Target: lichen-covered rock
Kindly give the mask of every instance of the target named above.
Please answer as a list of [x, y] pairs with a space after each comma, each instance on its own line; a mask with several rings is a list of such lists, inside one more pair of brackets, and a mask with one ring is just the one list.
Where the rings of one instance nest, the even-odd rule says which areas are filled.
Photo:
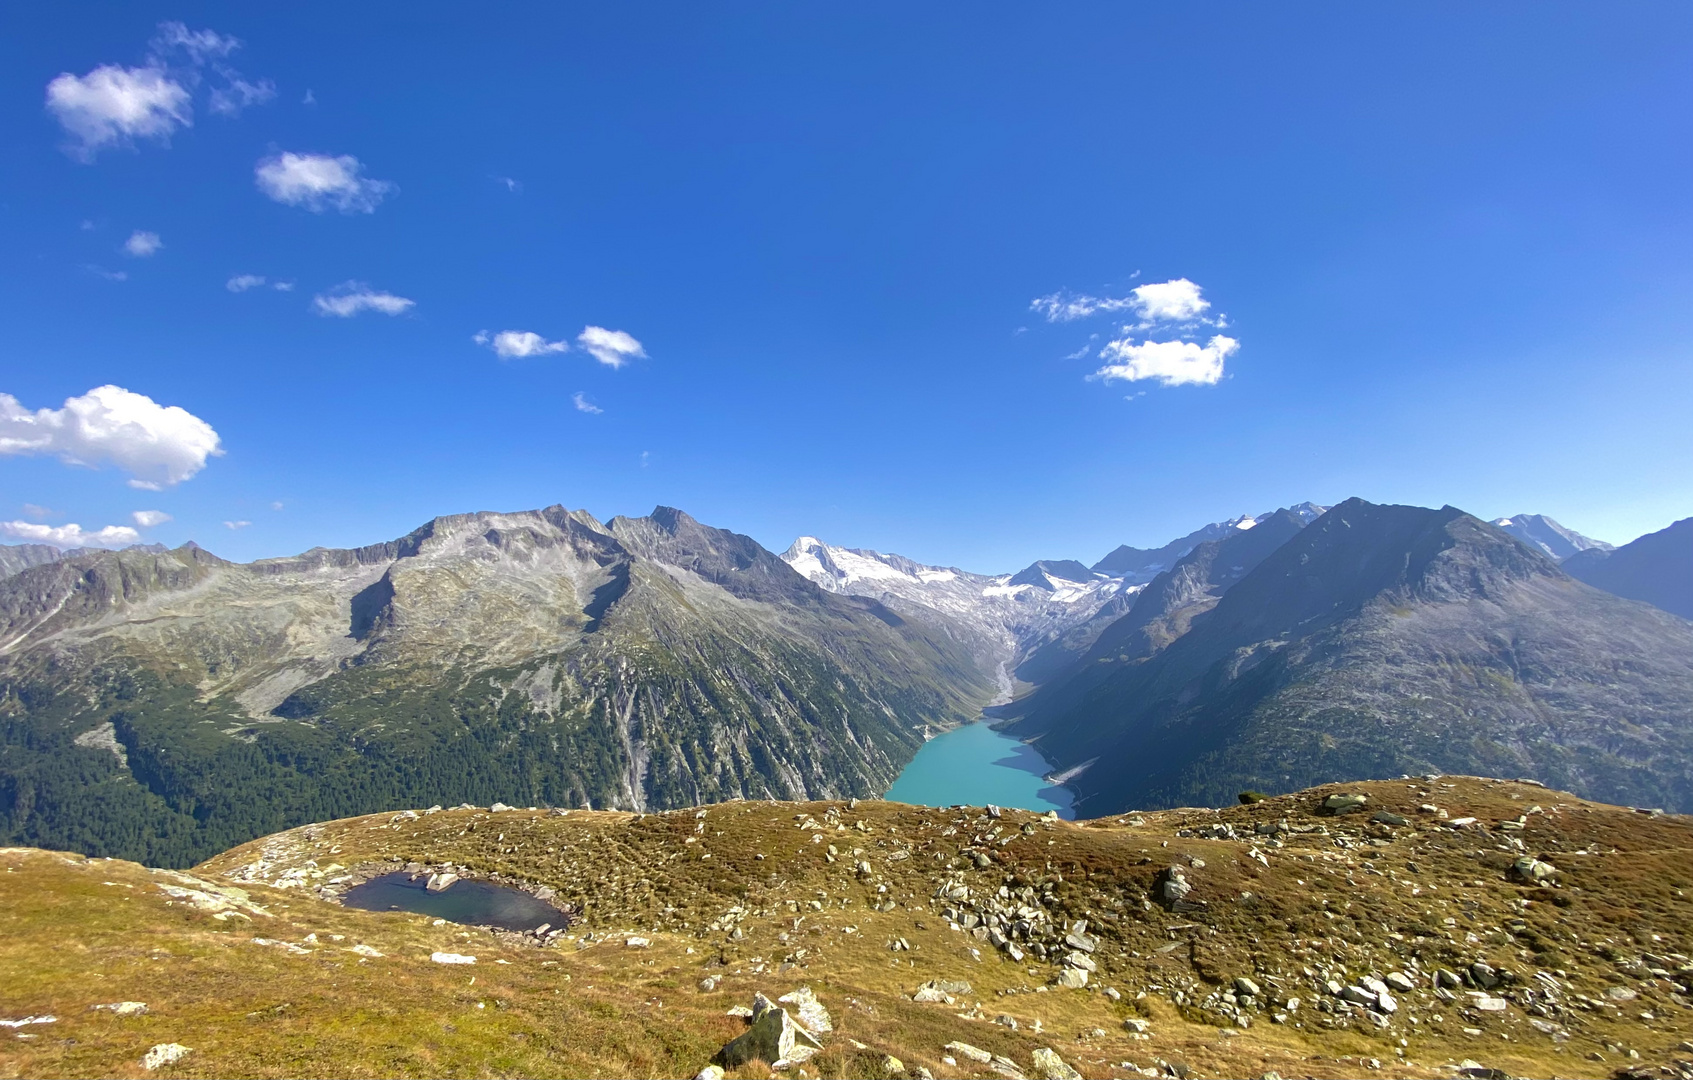
[[1081, 1074], [1062, 1060], [1056, 1052], [1049, 1048], [1038, 1048], [1033, 1053], [1033, 1063], [1035, 1074], [1043, 1080], [1082, 1080]]

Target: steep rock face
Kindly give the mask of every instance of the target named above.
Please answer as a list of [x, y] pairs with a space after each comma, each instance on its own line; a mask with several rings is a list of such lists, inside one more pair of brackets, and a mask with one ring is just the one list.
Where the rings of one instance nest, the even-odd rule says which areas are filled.
[[65, 555], [60, 549], [48, 545], [34, 544], [20, 544], [16, 545], [0, 545], [0, 579], [6, 578], [31, 567], [57, 561]]
[[[1244, 516], [1223, 522], [1213, 523], [1157, 549], [1138, 549], [1123, 544], [1092, 566], [1094, 571], [1123, 577], [1131, 581], [1147, 582], [1160, 573], [1173, 567], [1177, 561], [1203, 543], [1224, 539], [1237, 532], [1249, 530], [1272, 515], [1264, 514], [1256, 517]], [[1320, 516], [1328, 508], [1309, 502], [1302, 502], [1286, 510], [1304, 525]]]
[[1099, 761], [1072, 781], [1085, 816], [1133, 806], [1227, 802], [1243, 789], [1288, 790], [1315, 782], [1435, 771], [1527, 775], [1600, 797], [1693, 809], [1693, 625], [1585, 586], [1537, 552], [1459, 510], [1380, 506], [1352, 500], [1339, 505], [1271, 553], [1161, 650], [1097, 651], [1083, 693], [1056, 686], [1037, 695], [1014, 731], [1039, 737], [1038, 747], [1061, 768]]
[[1569, 557], [1563, 565], [1565, 571], [1582, 581], [1616, 595], [1646, 602], [1686, 619], [1693, 620], [1693, 518], [1687, 518], [1616, 549], [1585, 550]]
[[[178, 863], [289, 822], [408, 803], [505, 800], [645, 809], [737, 798], [872, 795], [886, 788], [932, 727], [969, 717], [991, 694], [990, 682], [960, 643], [869, 600], [822, 591], [747, 537], [702, 525], [675, 509], [608, 523], [555, 506], [535, 512], [440, 517], [398, 541], [347, 551], [319, 549], [288, 559], [234, 565], [190, 545], [172, 552], [91, 552], [22, 572], [0, 585], [0, 843], [18, 841]], [[114, 753], [94, 732], [109, 729], [124, 753]]]
[[1171, 569], [1160, 573], [1139, 592], [1114, 598], [1090, 621], [1075, 628], [1031, 657], [1019, 670], [1020, 677], [1049, 686], [1044, 695], [1026, 704], [1050, 710], [1058, 700], [1076, 701], [1117, 664], [1149, 657], [1186, 632], [1195, 617], [1213, 608], [1223, 594], [1306, 524], [1295, 509], [1284, 509], [1259, 517], [1250, 530], [1234, 529], [1220, 539], [1204, 541], [1182, 556]]
[[1584, 550], [1610, 551], [1613, 545], [1592, 539], [1565, 527], [1549, 517], [1535, 514], [1519, 514], [1506, 518], [1495, 519], [1492, 524], [1555, 560], [1560, 561]]

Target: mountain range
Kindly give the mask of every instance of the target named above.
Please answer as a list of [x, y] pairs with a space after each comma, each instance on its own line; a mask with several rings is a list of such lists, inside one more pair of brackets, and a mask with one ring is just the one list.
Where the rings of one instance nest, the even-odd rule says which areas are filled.
[[[411, 803], [495, 800], [645, 811], [742, 798], [864, 797], [884, 792], [927, 738], [986, 712], [1044, 753], [1090, 815], [1143, 806], [1228, 802], [1244, 789], [1284, 791], [1337, 779], [1452, 770], [1530, 776], [1609, 800], [1693, 808], [1693, 623], [1583, 581], [1664, 599], [1687, 581], [1690, 521], [1613, 551], [1534, 514], [1490, 525], [1452, 508], [1382, 507], [1353, 499], [1330, 509], [1309, 503], [1211, 525], [1156, 549], [1120, 548], [1095, 564], [1056, 558], [993, 576], [800, 537], [783, 555], [670, 508], [606, 522], [565, 508], [441, 517], [390, 543], [235, 564], [195, 546], [59, 553], [7, 548], [0, 584], [0, 840], [178, 865], [280, 827]], [[1557, 542], [1577, 549], [1560, 570]]]

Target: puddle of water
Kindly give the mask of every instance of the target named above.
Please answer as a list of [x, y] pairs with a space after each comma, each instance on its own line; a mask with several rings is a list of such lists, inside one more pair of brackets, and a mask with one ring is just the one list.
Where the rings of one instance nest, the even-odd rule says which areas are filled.
[[416, 877], [402, 871], [383, 875], [352, 888], [340, 898], [344, 906], [377, 911], [399, 910], [431, 916], [466, 925], [493, 926], [515, 931], [530, 931], [547, 923], [557, 928], [568, 924], [568, 917], [552, 905], [520, 890], [475, 880], [460, 880], [443, 890], [432, 893], [426, 889], [428, 874]]
[[974, 805], [994, 804], [1042, 812], [1057, 810], [1061, 818], [1074, 818], [1072, 791], [1043, 780], [1051, 765], [1032, 747], [997, 731], [983, 721], [963, 725], [926, 743], [884, 796], [887, 800], [927, 806]]

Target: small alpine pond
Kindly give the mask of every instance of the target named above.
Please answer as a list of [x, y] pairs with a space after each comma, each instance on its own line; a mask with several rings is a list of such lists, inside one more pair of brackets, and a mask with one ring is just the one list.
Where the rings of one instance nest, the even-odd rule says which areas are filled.
[[378, 876], [351, 889], [340, 898], [344, 905], [365, 910], [385, 911], [398, 910], [431, 916], [466, 925], [493, 926], [512, 931], [531, 931], [547, 923], [557, 928], [568, 924], [568, 916], [552, 905], [520, 890], [477, 880], [460, 879], [441, 891], [427, 890], [428, 874], [416, 876], [400, 871]]
[[931, 806], [994, 804], [1042, 812], [1056, 810], [1061, 818], [1074, 817], [1072, 791], [1043, 779], [1051, 766], [1035, 749], [981, 721], [965, 724], [926, 743], [884, 796], [889, 801]]

